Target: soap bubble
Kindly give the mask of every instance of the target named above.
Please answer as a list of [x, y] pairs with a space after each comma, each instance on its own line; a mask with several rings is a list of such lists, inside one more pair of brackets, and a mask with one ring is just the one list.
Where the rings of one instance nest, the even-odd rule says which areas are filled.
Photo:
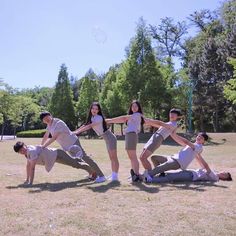
[[99, 27], [98, 26], [94, 26], [92, 30], [92, 33], [94, 38], [96, 42], [100, 44], [104, 44], [105, 43], [107, 39], [107, 35], [106, 32]]

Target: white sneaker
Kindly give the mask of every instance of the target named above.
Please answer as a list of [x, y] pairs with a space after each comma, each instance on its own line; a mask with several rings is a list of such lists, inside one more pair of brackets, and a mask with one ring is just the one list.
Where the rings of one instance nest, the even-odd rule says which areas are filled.
[[145, 170], [143, 174], [144, 178], [146, 183], [151, 183], [153, 179], [150, 175], [149, 176], [148, 170]]
[[95, 181], [95, 183], [101, 183], [106, 181], [106, 177], [104, 176], [100, 177], [98, 176]]

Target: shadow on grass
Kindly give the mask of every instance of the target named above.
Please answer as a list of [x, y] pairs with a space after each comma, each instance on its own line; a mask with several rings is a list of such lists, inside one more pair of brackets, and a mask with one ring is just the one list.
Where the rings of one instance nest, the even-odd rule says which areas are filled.
[[39, 193], [43, 191], [55, 192], [70, 188], [75, 188], [89, 185], [93, 184], [95, 184], [87, 179], [82, 179], [84, 180], [73, 181], [67, 182], [51, 183], [47, 183], [33, 184], [32, 186], [28, 186], [24, 184], [22, 184], [15, 186], [6, 186], [7, 189], [11, 189], [26, 188], [30, 189], [29, 192], [30, 193]]
[[118, 181], [113, 181], [111, 182], [106, 183], [108, 184], [103, 183], [102, 185], [96, 186], [89, 186], [87, 187], [88, 189], [94, 191], [92, 192], [97, 192], [104, 193], [111, 189], [117, 188], [117, 187], [121, 186], [121, 183]]
[[[123, 185], [119, 182], [118, 181], [114, 182], [109, 182], [109, 183], [105, 185], [93, 186], [86, 187], [94, 192], [104, 193], [111, 189], [118, 191], [144, 191], [150, 193], [157, 193], [159, 191], [157, 187], [153, 187], [145, 185], [142, 183], [131, 183], [130, 187], [131, 186], [132, 186], [136, 187], [131, 189], [123, 188], [117, 188]], [[124, 185], [123, 186], [127, 186], [128, 185]]]
[[147, 184], [150, 185], [157, 185], [161, 187], [162, 188], [167, 187], [172, 188], [165, 191], [173, 191], [177, 189], [180, 190], [185, 190], [196, 191], [203, 192], [208, 190], [206, 188], [210, 187], [221, 188], [229, 188], [226, 186], [213, 183], [215, 182], [210, 182], [201, 181], [197, 182], [185, 182], [167, 183], [157, 183]]

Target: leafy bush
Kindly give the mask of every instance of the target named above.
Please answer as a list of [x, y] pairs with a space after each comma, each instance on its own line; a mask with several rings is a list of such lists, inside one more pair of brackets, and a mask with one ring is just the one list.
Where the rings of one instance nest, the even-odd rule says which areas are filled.
[[34, 130], [22, 131], [17, 133], [17, 137], [36, 137], [34, 138], [39, 137], [43, 137], [43, 135], [44, 135], [46, 131], [45, 129], [40, 129], [42, 130]]

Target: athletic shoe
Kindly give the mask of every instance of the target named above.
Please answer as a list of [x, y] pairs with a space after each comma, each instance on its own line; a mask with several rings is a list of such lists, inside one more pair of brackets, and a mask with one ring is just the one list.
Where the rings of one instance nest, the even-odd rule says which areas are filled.
[[113, 182], [114, 181], [119, 181], [118, 176], [114, 176], [110, 175], [111, 176], [107, 176], [106, 179]]
[[132, 169], [131, 168], [130, 172], [132, 180], [132, 182], [141, 182], [142, 180], [142, 179], [139, 175], [135, 174], [134, 170]]
[[151, 183], [152, 181], [152, 177], [149, 175], [148, 170], [145, 170], [143, 175], [146, 183]]
[[162, 173], [161, 174], [160, 172], [159, 177], [165, 177], [166, 175], [164, 172]]
[[87, 177], [88, 179], [92, 181], [96, 180], [97, 176], [96, 172], [94, 172], [88, 176]]
[[104, 176], [100, 176], [102, 177], [98, 176], [95, 181], [95, 183], [101, 183], [106, 181], [106, 177]]

